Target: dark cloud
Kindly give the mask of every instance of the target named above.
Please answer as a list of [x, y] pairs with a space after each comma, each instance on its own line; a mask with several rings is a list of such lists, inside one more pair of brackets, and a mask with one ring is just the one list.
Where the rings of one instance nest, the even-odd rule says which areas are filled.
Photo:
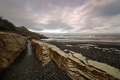
[[114, 2], [108, 5], [104, 8], [103, 7], [103, 12], [100, 13], [103, 14], [105, 16], [112, 16], [120, 14], [120, 0], [115, 2]]
[[92, 0], [94, 1], [89, 1], [81, 7], [79, 12], [83, 12], [82, 16], [84, 20], [84, 24], [82, 26], [78, 31], [94, 32], [108, 32], [108, 33], [112, 32], [116, 33], [114, 32], [119, 32], [120, 30], [116, 30], [120, 28], [119, 19], [120, 21], [120, 0]]
[[87, 0], [74, 0], [76, 1], [72, 0], [52, 0], [52, 2], [54, 5], [58, 5], [63, 7], [67, 7], [65, 6], [70, 7], [75, 7], [83, 5]]
[[12, 22], [17, 26], [24, 26], [28, 28], [28, 29], [40, 31], [47, 30], [59, 30], [67, 32], [90, 32], [102, 32], [100, 31], [109, 32], [120, 32], [120, 0], [0, 0], [0, 15], [4, 17], [3, 18], [7, 19]]
[[108, 0], [110, 1], [103, 0], [105, 1], [101, 0], [103, 1], [97, 3], [97, 1], [95, 2], [96, 4], [93, 8], [92, 12], [93, 11], [92, 13], [97, 13], [99, 15], [104, 16], [102, 17], [109, 16], [109, 17], [112, 16], [120, 14], [120, 0]]

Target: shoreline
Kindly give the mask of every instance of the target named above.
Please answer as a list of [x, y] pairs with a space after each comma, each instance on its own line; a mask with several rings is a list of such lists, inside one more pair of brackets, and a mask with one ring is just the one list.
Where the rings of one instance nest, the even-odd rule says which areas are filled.
[[82, 54], [85, 58], [86, 56], [86, 59], [92, 60], [104, 63], [109, 65], [118, 69], [120, 69], [120, 45], [110, 44], [109, 45], [105, 44], [89, 43], [73, 42], [65, 42], [49, 41], [42, 41], [56, 46], [66, 53], [68, 53], [69, 55], [70, 51], [72, 51]]
[[[78, 53], [73, 51], [70, 51], [70, 53], [66, 53], [64, 50], [64, 53], [62, 49], [61, 51], [60, 48], [54, 45], [49, 44], [44, 42], [38, 41], [33, 40], [33, 50], [34, 48], [39, 58], [43, 63], [43, 64], [48, 62], [50, 58], [52, 60], [61, 68], [73, 79], [77, 79], [79, 78], [80, 80], [84, 78], [85, 79], [91, 79], [89, 80], [96, 79], [101, 79], [99, 80], [106, 79], [115, 80], [116, 78], [116, 80], [120, 79], [119, 75], [120, 75], [119, 69], [117, 69], [113, 67], [106, 64], [95, 61], [94, 60], [86, 59], [87, 58]], [[74, 47], [69, 44], [66, 45], [66, 46], [70, 47]], [[96, 45], [92, 45], [88, 44], [91, 46], [95, 46]], [[62, 46], [63, 49], [63, 45], [59, 45]], [[65, 44], [64, 42], [63, 44]]]

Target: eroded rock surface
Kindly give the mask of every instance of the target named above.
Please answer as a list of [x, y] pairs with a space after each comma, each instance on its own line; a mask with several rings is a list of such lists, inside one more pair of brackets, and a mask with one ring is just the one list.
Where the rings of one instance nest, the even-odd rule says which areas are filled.
[[4, 32], [0, 32], [0, 72], [8, 67], [20, 54], [25, 48], [26, 47], [26, 43], [27, 43], [25, 38], [22, 36], [17, 34]]
[[41, 59], [43, 66], [47, 65], [47, 63], [51, 60], [52, 60], [62, 69], [67, 73], [69, 77], [70, 77], [74, 80], [116, 80], [120, 79], [119, 75], [119, 71], [117, 75], [116, 73], [115, 75], [111, 73], [108, 73], [107, 70], [105, 70], [101, 68], [99, 68], [93, 65], [91, 65], [90, 61], [85, 59], [84, 57], [80, 57], [82, 56], [75, 53], [71, 54], [72, 55], [68, 54], [67, 54], [62, 51], [58, 48], [52, 45], [38, 41], [33, 40], [32, 43], [32, 47], [36, 52], [37, 55], [40, 61]]

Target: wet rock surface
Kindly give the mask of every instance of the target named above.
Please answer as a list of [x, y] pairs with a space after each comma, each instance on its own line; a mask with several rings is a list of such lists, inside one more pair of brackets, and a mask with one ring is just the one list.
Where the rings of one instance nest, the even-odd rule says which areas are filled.
[[25, 48], [27, 44], [26, 40], [23, 36], [13, 33], [4, 32], [0, 32], [0, 72], [8, 67], [21, 53]]
[[40, 60], [38, 60], [38, 59], [35, 52], [33, 51], [31, 51], [30, 44], [28, 44], [28, 46], [26, 50], [10, 65], [1, 75], [0, 73], [0, 80], [71, 80], [64, 71], [63, 71], [52, 61], [49, 62], [46, 66], [42, 66], [42, 64]]

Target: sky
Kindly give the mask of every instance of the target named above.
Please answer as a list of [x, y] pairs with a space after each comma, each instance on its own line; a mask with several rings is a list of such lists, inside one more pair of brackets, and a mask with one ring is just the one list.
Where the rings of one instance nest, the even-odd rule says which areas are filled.
[[0, 15], [4, 17], [3, 18], [8, 20], [17, 26], [24, 26], [30, 30], [35, 32], [42, 33], [120, 33], [120, 0], [0, 0]]

